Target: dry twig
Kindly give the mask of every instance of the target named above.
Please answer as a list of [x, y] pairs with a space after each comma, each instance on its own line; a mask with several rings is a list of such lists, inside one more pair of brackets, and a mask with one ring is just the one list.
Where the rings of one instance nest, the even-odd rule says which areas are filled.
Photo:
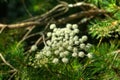
[[[53, 17], [55, 20], [53, 20], [53, 23], [59, 24], [63, 24], [68, 22], [71, 21], [75, 20], [76, 19], [81, 19], [83, 17], [95, 16], [99, 14], [103, 14], [107, 13], [106, 11], [98, 9], [93, 5], [91, 4], [80, 2], [77, 3], [73, 4], [63, 3], [56, 6], [52, 9], [44, 14], [39, 16], [33, 17], [29, 19], [23, 21], [19, 23], [13, 24], [0, 24], [0, 28], [6, 27], [7, 28], [12, 28], [10, 29], [14, 28], [29, 27], [35, 25], [44, 25], [48, 23]], [[79, 11], [76, 13], [72, 14], [67, 17], [63, 18], [59, 18], [55, 19], [55, 18], [64, 14], [70, 9], [68, 8], [74, 8], [79, 6], [87, 6], [91, 7], [91, 10], [85, 11]]]
[[1, 53], [0, 52], [0, 57], [4, 63], [8, 66], [13, 69], [13, 71], [12, 69], [13, 73], [8, 80], [11, 80], [13, 77], [18, 71], [18, 70], [5, 60], [5, 59]]

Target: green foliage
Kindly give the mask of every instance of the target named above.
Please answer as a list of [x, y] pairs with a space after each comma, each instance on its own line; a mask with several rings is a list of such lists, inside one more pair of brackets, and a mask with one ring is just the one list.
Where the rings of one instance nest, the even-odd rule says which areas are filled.
[[[28, 8], [30, 12], [34, 15], [36, 14], [40, 14], [44, 13], [49, 10], [54, 6], [56, 5], [57, 1], [55, 0], [50, 2], [49, 0], [36, 0], [32, 1], [34, 0], [30, 0], [26, 2], [28, 2]], [[52, 3], [52, 4], [51, 5], [51, 3]]]
[[[102, 80], [107, 79], [107, 80], [111, 79], [115, 80], [119, 80], [119, 77], [120, 63], [119, 64], [120, 61], [118, 53], [116, 51], [119, 45], [117, 43], [117, 45], [113, 43], [110, 44], [106, 43], [102, 43], [99, 47], [99, 48], [95, 46], [90, 50], [94, 53], [94, 58], [92, 59], [85, 59], [85, 63], [81, 64], [81, 62], [77, 60], [80, 60], [78, 59], [75, 60], [69, 64], [49, 64], [46, 66], [32, 68], [27, 71], [33, 70], [35, 70], [30, 72], [33, 72], [28, 75], [35, 75], [34, 77], [31, 78], [29, 77], [31, 80], [33, 80], [33, 78], [37, 80], [41, 79], [42, 77], [42, 80], [46, 80], [50, 79], [54, 80], [58, 79], [56, 80], [64, 80], [62, 79], [69, 80], [77, 80], [81, 79], [86, 80]], [[41, 78], [40, 78], [37, 76], [36, 75], [40, 75]], [[40, 72], [42, 73], [39, 73]]]
[[[70, 3], [74, 3], [80, 1], [82, 1], [90, 3], [95, 4], [98, 8], [106, 10], [108, 13], [104, 14], [105, 15], [94, 16], [95, 18], [89, 21], [91, 22], [87, 24], [84, 25], [88, 27], [88, 29], [86, 29], [87, 33], [83, 33], [85, 32], [80, 30], [82, 34], [91, 34], [87, 37], [93, 37], [91, 41], [102, 38], [107, 39], [108, 42], [99, 41], [99, 43], [95, 42], [95, 44], [93, 44], [93, 46], [89, 51], [93, 53], [93, 57], [91, 58], [87, 58], [86, 56], [82, 58], [76, 57], [77, 58], [72, 57], [68, 57], [70, 60], [70, 62], [66, 64], [66, 63], [61, 62], [57, 63], [59, 64], [47, 63], [47, 65], [41, 66], [36, 66], [34, 61], [36, 60], [35, 57], [38, 53], [36, 52], [42, 52], [40, 48], [35, 51], [31, 52], [26, 50], [30, 49], [31, 45], [27, 44], [28, 45], [24, 44], [28, 41], [25, 41], [18, 46], [19, 41], [20, 41], [23, 36], [24, 32], [23, 29], [18, 29], [11, 30], [5, 29], [0, 35], [0, 52], [8, 63], [18, 70], [18, 71], [12, 78], [12, 80], [119, 80], [120, 78], [120, 49], [119, 51], [120, 45], [119, 37], [120, 35], [120, 7], [119, 9], [120, 4], [120, 0], [62, 0]], [[9, 17], [11, 21], [8, 22], [15, 22], [21, 18], [22, 19], [28, 17], [28, 12], [34, 16], [35, 15], [39, 15], [44, 13], [51, 9], [59, 3], [59, 0], [15, 0], [0, 0], [0, 3], [6, 2], [8, 7], [8, 13], [7, 17]], [[6, 65], [0, 57], [0, 80], [7, 80], [11, 77], [13, 73], [9, 73], [12, 69], [11, 70], [10, 66]], [[59, 46], [55, 47], [58, 42], [57, 40], [54, 47], [49, 46], [51, 47], [49, 48], [53, 48], [52, 52], [54, 52], [54, 49], [54, 48], [59, 49]], [[40, 44], [38, 48], [44, 47], [44, 46]], [[74, 10], [71, 10], [70, 13], [74, 13]], [[24, 7], [22, 1], [24, 1], [25, 6]], [[84, 24], [79, 27], [83, 28]], [[72, 49], [68, 52], [72, 53]], [[89, 39], [88, 40], [88, 41], [84, 43], [90, 42]], [[33, 41], [31, 40], [27, 40], [31, 42]], [[96, 44], [100, 44], [97, 47]], [[48, 52], [48, 49], [44, 51]], [[42, 63], [45, 60], [41, 60]], [[80, 49], [79, 51], [81, 50], [79, 47], [76, 47]], [[39, 63], [40, 63], [38, 59], [37, 61]], [[64, 33], [63, 36], [65, 36]], [[61, 18], [63, 17], [62, 15]]]
[[107, 20], [109, 19], [105, 20], [101, 20], [103, 21], [97, 20], [94, 22], [93, 21], [89, 27], [89, 32], [92, 36], [98, 38], [96, 39], [103, 37], [105, 38], [106, 36], [106, 38], [115, 37], [115, 38], [119, 36], [120, 34], [120, 30], [119, 21], [115, 20], [109, 20], [111, 19]]
[[94, 57], [93, 61], [89, 64], [87, 66], [84, 73], [85, 77], [88, 77], [88, 79], [102, 80], [106, 79], [105, 80], [113, 79], [114, 80], [119, 80], [119, 76], [116, 76], [120, 73], [115, 73], [117, 72], [113, 69], [115, 68], [119, 71], [120, 70], [120, 66], [117, 64], [120, 64], [119, 60], [120, 61], [118, 54], [117, 56], [118, 53], [116, 53], [112, 52], [116, 50], [118, 46], [117, 46], [114, 44], [103, 43], [98, 47], [100, 48], [94, 47], [93, 49], [94, 53]]
[[[6, 48], [6, 52], [5, 50], [3, 54], [2, 52], [2, 54], [6, 61], [8, 61], [10, 65], [11, 64], [13, 66], [15, 66], [15, 68], [23, 70], [22, 69], [22, 67], [25, 66], [24, 56], [23, 52], [24, 54], [23, 50], [24, 51], [22, 43], [18, 48], [17, 45], [19, 43], [15, 42], [14, 44], [8, 46], [10, 47], [7, 49]], [[1, 65], [0, 70], [2, 72], [0, 72], [3, 78], [4, 79], [8, 79], [10, 75], [10, 73], [6, 72], [12, 69], [11, 68], [5, 64], [6, 65]], [[3, 63], [3, 59], [2, 62], [0, 58], [0, 62]], [[9, 76], [6, 76], [7, 75]]]
[[5, 52], [6, 54], [6, 49], [9, 49], [10, 46], [11, 48], [13, 44], [17, 44], [17, 43], [19, 40], [21, 36], [22, 35], [24, 35], [20, 33], [25, 31], [20, 29], [7, 30], [6, 28], [6, 30], [1, 33], [3, 34], [0, 34], [0, 50], [1, 52]]
[[113, 19], [114, 18], [118, 20], [120, 20], [120, 10], [119, 10], [113, 15]]

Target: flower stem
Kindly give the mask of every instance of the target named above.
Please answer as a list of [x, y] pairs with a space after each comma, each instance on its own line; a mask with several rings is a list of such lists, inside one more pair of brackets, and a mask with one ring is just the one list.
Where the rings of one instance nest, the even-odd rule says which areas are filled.
[[98, 47], [99, 47], [103, 39], [103, 37], [101, 37], [97, 46]]

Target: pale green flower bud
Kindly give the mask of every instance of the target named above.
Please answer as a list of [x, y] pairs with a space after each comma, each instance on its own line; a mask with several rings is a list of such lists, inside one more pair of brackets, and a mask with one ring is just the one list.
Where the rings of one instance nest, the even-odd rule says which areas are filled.
[[65, 32], [65, 34], [68, 34], [72, 32], [72, 30], [68, 29], [66, 29]]
[[70, 37], [72, 37], [76, 34], [73, 32], [69, 33], [70, 35]]
[[93, 57], [92, 53], [88, 53], [86, 56], [91, 59], [92, 57], [93, 59]]
[[32, 45], [30, 51], [36, 51], [37, 49], [37, 45]]
[[68, 34], [65, 34], [65, 39], [69, 39], [69, 38]]
[[54, 27], [53, 32], [56, 32], [57, 30], [57, 28], [55, 28]]
[[69, 55], [69, 53], [70, 52], [67, 51], [63, 52], [65, 56]]
[[59, 51], [63, 51], [65, 49], [63, 47], [59, 47]]
[[79, 29], [74, 29], [74, 33], [77, 34], [75, 33], [79, 33]]
[[52, 62], [52, 63], [56, 64], [60, 61], [59, 60], [58, 58], [54, 58]]
[[52, 36], [52, 33], [50, 32], [48, 32], [47, 35], [48, 38]]
[[54, 48], [55, 46], [56, 48], [56, 44], [55, 44], [50, 45]]
[[77, 57], [77, 53], [72, 53], [72, 57]]
[[72, 40], [70, 40], [69, 43], [69, 45], [73, 45], [74, 41]]
[[80, 38], [79, 41], [81, 43], [85, 42]]
[[67, 24], [66, 26], [69, 30], [70, 28], [71, 30], [72, 26], [71, 24]]
[[80, 43], [80, 48], [82, 49], [86, 49], [84, 48], [86, 47], [84, 43], [82, 43], [81, 45]]
[[78, 41], [73, 42], [77, 45], [79, 45], [80, 42]]
[[46, 42], [48, 46], [51, 46], [52, 44], [50, 40], [49, 40]]
[[51, 24], [50, 27], [50, 29], [52, 29], [56, 28], [56, 25], [55, 24]]
[[46, 54], [46, 56], [51, 56], [52, 53], [49, 51], [47, 51]]
[[88, 38], [85, 34], [83, 37], [82, 35], [82, 39], [84, 42], [88, 40]]
[[72, 39], [75, 41], [78, 41], [79, 37], [78, 39], [78, 36], [76, 36]]
[[53, 54], [58, 55], [60, 53], [59, 50], [57, 50], [53, 52], [55, 53]]
[[72, 50], [72, 46], [68, 46], [67, 50], [68, 48], [68, 50]]
[[78, 29], [78, 25], [77, 24], [73, 24], [72, 27], [74, 29]]
[[82, 51], [78, 53], [79, 58], [80, 57], [84, 57], [85, 55], [86, 54]]
[[78, 52], [78, 48], [74, 47], [73, 49], [74, 50], [72, 51], [77, 53]]
[[51, 49], [50, 48], [49, 46], [45, 46], [44, 49], [45, 50], [47, 51]]
[[65, 57], [66, 56], [62, 51], [59, 56], [61, 57]]
[[88, 42], [85, 48], [85, 50], [88, 50], [93, 46], [89, 43]]
[[63, 41], [64, 42], [68, 40], [64, 38]]
[[43, 56], [40, 54], [36, 54], [35, 57], [37, 59], [39, 59]]
[[63, 45], [62, 46], [66, 47], [69, 43], [69, 41], [64, 41], [66, 42], [62, 43]]
[[62, 58], [62, 62], [64, 63], [68, 63], [69, 59], [68, 61], [68, 58], [64, 58], [66, 57]]

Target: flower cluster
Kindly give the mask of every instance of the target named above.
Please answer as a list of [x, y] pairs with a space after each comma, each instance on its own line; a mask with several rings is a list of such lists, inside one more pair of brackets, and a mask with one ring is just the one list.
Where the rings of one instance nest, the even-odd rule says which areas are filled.
[[87, 52], [91, 46], [91, 44], [90, 43], [86, 43], [86, 42], [88, 39], [89, 38], [85, 35], [83, 35], [80, 39], [78, 34], [79, 32], [78, 25], [74, 24], [73, 25], [71, 24], [67, 24], [65, 28], [57, 28], [55, 24], [51, 24], [50, 27], [50, 29], [54, 32], [49, 32], [47, 33], [47, 37], [50, 39], [45, 42], [46, 43], [44, 48], [37, 54], [36, 55], [35, 57], [36, 61], [40, 62], [44, 57], [47, 57], [48, 59], [47, 61], [51, 63], [57, 64], [58, 63], [67, 63], [69, 62], [71, 58], [78, 58], [78, 57], [82, 58], [86, 56], [89, 58], [93, 58], [92, 57], [91, 53], [86, 54], [85, 52]]

